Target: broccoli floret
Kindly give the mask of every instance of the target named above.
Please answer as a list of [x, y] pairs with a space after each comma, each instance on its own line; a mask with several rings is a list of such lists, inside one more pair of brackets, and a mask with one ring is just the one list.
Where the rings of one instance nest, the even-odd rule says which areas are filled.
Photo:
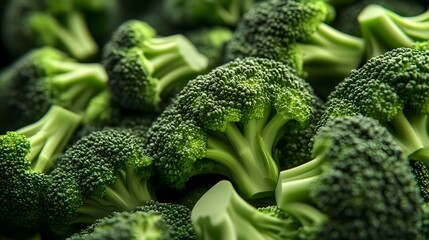
[[162, 217], [158, 215], [148, 212], [136, 211], [138, 212], [115, 212], [108, 216], [97, 220], [87, 228], [71, 236], [66, 240], [95, 240], [104, 239], [127, 240], [145, 239], [156, 240], [165, 240], [176, 239], [171, 237], [171, 230]]
[[425, 40], [427, 41], [418, 41], [414, 42], [414, 43], [411, 47], [411, 48], [422, 51], [429, 51], [429, 40]]
[[207, 25], [216, 26], [235, 26], [242, 16], [253, 4], [255, 0], [217, 0], [213, 1], [197, 0], [166, 0], [163, 4], [164, 12], [165, 16], [175, 25], [192, 27], [199, 26], [209, 26]]
[[50, 171], [57, 160], [58, 155], [62, 153], [66, 144], [79, 124], [81, 119], [78, 115], [57, 106], [52, 106], [48, 112], [38, 121], [15, 131], [9, 131], [5, 134], [0, 136], [0, 205], [0, 232], [7, 231], [13, 231], [25, 229], [37, 229], [44, 221], [44, 212], [42, 209], [42, 202], [44, 191], [51, 184]]
[[205, 239], [209, 240], [222, 239], [252, 239], [279, 240], [292, 239], [299, 226], [293, 219], [286, 216], [279, 210], [273, 207], [262, 209], [253, 207], [240, 196], [229, 181], [222, 180], [205, 193], [192, 209], [191, 218], [198, 239]]
[[231, 39], [233, 31], [228, 28], [216, 26], [216, 27], [199, 29], [187, 32], [186, 35], [199, 51], [208, 58], [208, 69], [212, 69], [222, 64], [223, 60], [223, 49], [226, 42]]
[[156, 215], [160, 216], [166, 223], [170, 229], [170, 234], [171, 239], [180, 240], [192, 240], [196, 239], [196, 238], [193, 226], [191, 222], [191, 210], [188, 208], [180, 204], [167, 203], [163, 203], [153, 200], [149, 200], [144, 205], [136, 207], [136, 211], [147, 212]]
[[422, 13], [425, 11], [425, 7], [416, 0], [410, 0], [406, 1], [400, 0], [359, 0], [346, 5], [343, 5], [336, 8], [335, 19], [329, 24], [342, 32], [356, 36], [361, 36], [360, 27], [358, 21], [358, 16], [365, 7], [371, 4], [379, 5], [396, 13], [402, 16], [414, 16]]
[[285, 170], [280, 173], [279, 182], [275, 193], [277, 205], [289, 215], [298, 219], [302, 226], [298, 232], [302, 239], [415, 239], [420, 234], [422, 221], [421, 197], [407, 160], [389, 132], [377, 121], [371, 118], [360, 116], [336, 118], [329, 122], [316, 133], [313, 149], [313, 160], [291, 169]]
[[222, 174], [232, 179], [246, 198], [258, 198], [273, 192], [278, 174], [278, 164], [273, 158], [273, 151], [284, 126], [290, 122], [297, 122], [296, 127], [303, 128], [307, 127], [314, 112], [315, 96], [309, 84], [297, 76], [294, 71], [282, 63], [267, 59], [259, 58], [247, 58], [236, 60], [220, 66], [208, 73], [197, 77], [189, 82], [187, 86], [179, 93], [176, 99], [160, 116], [152, 125], [148, 132], [147, 143], [147, 154], [152, 158], [161, 178], [172, 187], [183, 188], [186, 182], [190, 177], [198, 174], [213, 173]]
[[424, 200], [429, 203], [429, 170], [422, 162], [418, 161], [411, 160], [410, 163], [414, 175], [416, 179], [418, 185], [420, 189], [421, 194]]
[[334, 87], [340, 81], [349, 74], [351, 70], [359, 66], [364, 54], [364, 44], [362, 39], [340, 32], [329, 26], [325, 22], [332, 18], [332, 7], [322, 0], [308, 1], [300, 1], [296, 0], [288, 1], [270, 0], [255, 4], [251, 10], [245, 14], [234, 32], [232, 39], [225, 46], [225, 62], [238, 58], [252, 56], [272, 59], [286, 63], [297, 70], [298, 74], [306, 79], [320, 96], [325, 97]]
[[[64, 0], [60, 1], [52, 0], [15, 0], [9, 2], [5, 10], [5, 14], [3, 22], [3, 32], [2, 37], [9, 50], [17, 56], [21, 55], [33, 48], [44, 46], [50, 46], [59, 48], [66, 52], [76, 59], [83, 60], [95, 57], [98, 51], [98, 47], [92, 35], [86, 20], [85, 12], [95, 13], [106, 12], [106, 7], [111, 11], [118, 11], [117, 8], [110, 6], [110, 0], [106, 1], [92, 0], [85, 1], [71, 0]], [[114, 18], [112, 14], [102, 20], [98, 13], [97, 29], [111, 30], [105, 26], [111, 27], [113, 24], [109, 22]]]
[[[332, 109], [322, 118], [327, 119], [335, 117], [335, 114], [349, 115], [360, 114], [377, 119], [387, 127], [403, 150], [405, 155], [412, 160], [421, 161], [429, 167], [429, 158], [426, 153], [429, 146], [429, 138], [427, 128], [427, 115], [429, 107], [429, 100], [427, 92], [429, 88], [429, 52], [405, 48], [397, 48], [369, 60], [360, 68], [354, 71], [343, 81], [337, 87], [330, 95], [327, 104], [327, 109]], [[355, 112], [343, 109], [354, 109]], [[342, 102], [348, 104], [336, 104]]]
[[160, 107], [161, 103], [165, 103], [169, 96], [174, 94], [176, 90], [181, 88], [186, 84], [188, 80], [194, 77], [206, 69], [208, 62], [207, 58], [198, 52], [194, 46], [187, 38], [180, 34], [165, 37], [157, 36], [155, 30], [145, 22], [134, 20], [130, 20], [121, 24], [113, 34], [103, 53], [103, 62], [108, 74], [109, 78], [108, 84], [113, 94], [124, 108], [147, 111], [151, 111]]
[[412, 47], [416, 41], [424, 41], [429, 40], [429, 10], [427, 10], [421, 14], [409, 17], [402, 16], [379, 5], [371, 4], [366, 7], [358, 16], [358, 20], [361, 30], [362, 35], [365, 40], [366, 46], [366, 59], [377, 56], [395, 48], [406, 47]]
[[58, 226], [72, 226], [88, 225], [96, 219], [104, 217], [115, 211], [133, 211], [135, 207], [155, 198], [150, 186], [149, 178], [152, 174], [152, 162], [144, 153], [144, 136], [133, 128], [113, 127], [91, 132], [80, 139], [65, 151], [63, 155], [58, 159], [57, 164], [51, 173], [52, 179], [52, 184], [46, 191], [44, 202], [44, 206], [48, 219], [49, 224], [54, 228]]
[[79, 114], [83, 113], [90, 99], [99, 92], [106, 88], [107, 82], [107, 75], [101, 64], [95, 63], [78, 63], [61, 52], [51, 47], [46, 47], [33, 50], [23, 56], [8, 68], [4, 83], [5, 91], [1, 91], [2, 97], [7, 100], [4, 104], [10, 118], [14, 120], [12, 128], [17, 128], [35, 121], [45, 114], [51, 105], [58, 105]]

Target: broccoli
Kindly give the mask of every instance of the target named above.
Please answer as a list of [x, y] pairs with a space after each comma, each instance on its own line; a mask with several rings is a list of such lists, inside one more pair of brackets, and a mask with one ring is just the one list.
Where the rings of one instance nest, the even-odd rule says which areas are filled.
[[68, 57], [60, 51], [50, 47], [46, 47], [32, 50], [18, 60], [7, 69], [4, 77], [1, 81], [3, 90], [0, 91], [3, 96], [1, 98], [6, 100], [4, 108], [7, 114], [13, 121], [11, 128], [14, 129], [35, 121], [45, 114], [47, 110], [53, 104], [58, 105], [79, 114], [83, 113], [90, 99], [107, 86], [107, 75], [101, 64], [95, 63], [78, 63], [73, 59]]
[[396, 13], [381, 6], [373, 4], [371, 4], [364, 9], [358, 16], [358, 20], [362, 35], [365, 40], [366, 46], [366, 59], [377, 56], [395, 48], [406, 47], [412, 47], [415, 42], [429, 40], [429, 10], [417, 15], [410, 17], [401, 16]]
[[149, 179], [152, 174], [152, 162], [144, 154], [144, 133], [135, 128], [117, 127], [107, 127], [101, 130], [91, 132], [81, 138], [66, 150], [57, 161], [57, 164], [51, 173], [52, 183], [46, 191], [44, 198], [44, 209], [49, 225], [53, 228], [68, 226], [72, 227], [89, 225], [96, 219], [104, 217], [115, 211], [133, 211], [135, 207], [155, 198], [150, 186]]
[[238, 58], [252, 56], [272, 59], [286, 63], [297, 70], [298, 74], [308, 80], [320, 97], [326, 97], [336, 84], [349, 74], [351, 70], [359, 66], [363, 58], [364, 52], [364, 43], [362, 39], [343, 33], [331, 27], [325, 23], [331, 19], [333, 14], [332, 7], [322, 0], [306, 1], [293, 0], [289, 1], [269, 0], [256, 4], [245, 14], [235, 30], [231, 40], [225, 45], [225, 62]]
[[338, 116], [353, 115], [360, 114], [377, 119], [388, 128], [406, 155], [411, 160], [422, 161], [428, 168], [429, 160], [427, 153], [429, 145], [429, 138], [427, 128], [427, 117], [429, 100], [427, 92], [429, 88], [429, 52], [407, 48], [397, 48], [369, 60], [360, 68], [354, 71], [345, 79], [338, 86], [330, 95], [326, 105], [328, 110], [321, 119], [329, 119]]
[[226, 180], [222, 180], [215, 185], [201, 197], [192, 210], [191, 218], [198, 239], [210, 240], [225, 239], [235, 240], [248, 239], [281, 240], [292, 239], [299, 226], [295, 220], [285, 215], [282, 211], [275, 207], [260, 208], [256, 208], [251, 205], [238, 194], [231, 183]]
[[416, 179], [418, 185], [420, 189], [421, 194], [425, 202], [429, 203], [429, 170], [422, 162], [418, 161], [410, 160], [410, 165], [412, 169], [412, 171]]
[[316, 132], [313, 148], [313, 159], [299, 166], [281, 172], [275, 194], [277, 205], [289, 215], [296, 218], [302, 225], [298, 232], [302, 239], [415, 239], [420, 234], [422, 221], [421, 205], [423, 201], [407, 160], [389, 132], [377, 120], [359, 115], [347, 117], [339, 117], [330, 121]]
[[161, 103], [165, 103], [169, 96], [174, 94], [176, 90], [182, 88], [188, 80], [194, 77], [206, 69], [208, 62], [207, 58], [198, 52], [191, 42], [187, 38], [180, 34], [164, 37], [156, 36], [155, 30], [145, 22], [137, 20], [130, 20], [121, 24], [113, 34], [109, 42], [105, 47], [103, 53], [103, 63], [107, 71], [109, 78], [108, 84], [114, 97], [118, 99], [121, 106], [125, 108], [134, 110], [153, 111], [160, 107]]
[[240, 21], [241, 17], [253, 4], [255, 0], [216, 0], [212, 1], [198, 0], [164, 0], [163, 7], [165, 16], [175, 25], [191, 27], [200, 26], [228, 26], [233, 27]]
[[417, 50], [425, 51], [429, 51], [429, 40], [425, 40], [427, 41], [418, 41], [414, 42], [414, 44], [410, 47]]
[[145, 205], [137, 207], [135, 211], [115, 212], [108, 216], [101, 219], [97, 219], [92, 225], [67, 239], [70, 240], [109, 239], [117, 239], [121, 240], [138, 239], [170, 240], [190, 240], [195, 239], [195, 235], [193, 229], [190, 218], [191, 211], [182, 205], [169, 203], [162, 203], [154, 201], [148, 201]]
[[114, 19], [114, 14], [109, 14], [104, 19], [100, 17], [102, 13], [110, 11], [117, 11], [115, 5], [111, 3], [117, 0], [107, 0], [103, 1], [95, 0], [80, 1], [76, 0], [64, 0], [60, 1], [52, 0], [15, 0], [9, 2], [5, 10], [5, 15], [3, 21], [3, 38], [4, 42], [8, 48], [15, 56], [19, 56], [31, 49], [37, 47], [48, 46], [57, 47], [66, 52], [76, 59], [85, 60], [95, 57], [98, 51], [98, 46], [92, 35], [89, 27], [88, 23], [93, 21], [86, 21], [85, 11], [91, 14], [98, 14], [97, 29], [104, 29], [109, 32], [114, 23], [110, 22]]
[[0, 135], [0, 205], [0, 226], [1, 232], [6, 231], [15, 231], [18, 229], [36, 230], [42, 223], [44, 218], [44, 213], [42, 209], [42, 202], [44, 191], [51, 183], [50, 172], [58, 157], [63, 151], [66, 144], [81, 121], [81, 117], [69, 111], [54, 105], [50, 109], [40, 120], [15, 131], [9, 131], [3, 135]]
[[284, 126], [291, 122], [297, 122], [296, 128], [306, 128], [314, 112], [315, 96], [309, 84], [297, 76], [294, 70], [279, 62], [267, 59], [250, 57], [229, 62], [191, 80], [172, 103], [162, 113], [149, 129], [146, 144], [147, 155], [153, 159], [159, 176], [170, 186], [181, 189], [190, 177], [200, 174], [222, 174], [232, 179], [246, 198], [258, 198], [273, 192], [278, 176], [278, 164], [273, 158], [272, 153]]
[[359, 24], [357, 19], [362, 10], [367, 6], [371, 4], [375, 4], [381, 6], [394, 12], [402, 16], [412, 16], [423, 13], [426, 8], [416, 0], [410, 0], [406, 1], [400, 0], [359, 0], [346, 5], [340, 6], [336, 8], [335, 19], [329, 24], [339, 30], [348, 34], [361, 37], [361, 34]]

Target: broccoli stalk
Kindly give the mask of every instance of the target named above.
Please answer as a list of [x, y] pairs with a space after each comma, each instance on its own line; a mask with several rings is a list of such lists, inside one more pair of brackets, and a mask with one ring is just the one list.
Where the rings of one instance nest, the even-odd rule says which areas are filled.
[[287, 214], [296, 218], [302, 224], [302, 234], [308, 239], [329, 239], [333, 238], [362, 239], [383, 239], [387, 238], [398, 239], [415, 239], [419, 234], [421, 222], [421, 205], [422, 201], [419, 190], [411, 171], [407, 160], [391, 135], [379, 122], [373, 119], [361, 116], [354, 116], [334, 119], [321, 128], [316, 135], [313, 147], [313, 159], [301, 165], [281, 172], [275, 194], [277, 205]]
[[359, 14], [358, 19], [362, 34], [365, 40], [366, 44], [367, 59], [380, 55], [392, 49], [403, 47], [412, 47], [415, 42], [428, 40], [429, 32], [429, 10], [416, 16], [410, 17], [404, 17], [397, 14], [396, 13], [378, 5], [372, 4], [368, 6]]
[[81, 122], [81, 117], [74, 113], [58, 106], [53, 105], [45, 115], [38, 121], [15, 131], [27, 137], [31, 145], [31, 149], [26, 159], [31, 163], [31, 168], [35, 171], [39, 171], [47, 174], [56, 162], [52, 159], [56, 159], [62, 153], [68, 142]]
[[186, 85], [187, 81], [206, 69], [208, 62], [207, 58], [199, 53], [189, 40], [180, 34], [163, 37], [159, 37], [155, 36], [155, 30], [144, 22], [136, 20], [132, 20], [122, 23], [115, 32], [104, 50], [103, 57], [103, 61], [109, 76], [109, 85], [112, 92], [122, 106], [127, 109], [152, 111], [157, 108], [176, 92], [179, 89]]
[[265, 210], [259, 210], [248, 203], [237, 193], [230, 181], [222, 180], [207, 191], [198, 201], [192, 209], [191, 217], [197, 237], [210, 240], [219, 239], [264, 239], [269, 240], [292, 239], [298, 228], [298, 224], [289, 218], [272, 215], [272, 211]]

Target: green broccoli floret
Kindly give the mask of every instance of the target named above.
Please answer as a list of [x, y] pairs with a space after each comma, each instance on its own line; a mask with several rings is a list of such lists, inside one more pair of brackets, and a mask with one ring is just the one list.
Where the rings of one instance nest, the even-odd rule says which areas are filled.
[[396, 13], [402, 16], [414, 16], [420, 14], [424, 12], [426, 8], [417, 0], [410, 0], [406, 1], [400, 0], [358, 0], [348, 4], [337, 7], [336, 10], [335, 19], [329, 24], [342, 32], [356, 36], [361, 36], [360, 27], [358, 21], [358, 16], [367, 5], [374, 4], [379, 5]]
[[171, 237], [171, 230], [162, 217], [158, 215], [148, 212], [136, 211], [138, 212], [115, 212], [108, 216], [97, 220], [87, 228], [71, 236], [66, 240], [97, 240], [104, 239], [127, 240], [147, 239], [154, 240], [165, 240], [176, 239]]
[[186, 35], [199, 51], [208, 58], [208, 69], [212, 69], [222, 64], [223, 62], [223, 49], [226, 42], [231, 39], [233, 32], [229, 28], [216, 26], [211, 28], [204, 28], [190, 31], [186, 33]]
[[220, 66], [208, 73], [197, 77], [189, 82], [187, 86], [179, 93], [176, 99], [160, 116], [149, 129], [146, 143], [148, 156], [152, 158], [160, 176], [168, 185], [181, 189], [189, 178], [198, 174], [216, 173], [225, 175], [234, 181], [241, 193], [247, 198], [258, 198], [273, 192], [278, 176], [278, 163], [272, 158], [275, 145], [282, 133], [282, 128], [288, 123], [297, 121], [296, 128], [303, 128], [307, 127], [314, 112], [315, 95], [308, 83], [298, 77], [292, 69], [282, 63], [267, 59], [259, 58], [247, 58], [236, 60]]
[[58, 155], [62, 153], [67, 143], [80, 123], [81, 119], [78, 115], [57, 106], [52, 106], [48, 112], [38, 121], [15, 131], [10, 131], [5, 134], [0, 136], [0, 198], [0, 232], [28, 229], [36, 230], [44, 221], [44, 213], [42, 209], [42, 202], [44, 191], [51, 184], [50, 171], [57, 160]]
[[107, 82], [107, 75], [101, 64], [94, 63], [90, 64], [78, 63], [66, 56], [62, 52], [50, 47], [41, 48], [33, 50], [23, 56], [8, 68], [4, 83], [5, 91], [1, 91], [2, 97], [7, 100], [4, 104], [10, 118], [13, 119], [13, 128], [17, 128], [35, 121], [45, 114], [51, 105], [58, 105], [79, 114], [83, 113], [90, 99], [101, 91], [106, 88]]
[[422, 51], [429, 51], [429, 40], [424, 40], [426, 41], [418, 41], [414, 42], [414, 44], [409, 48], [411, 48]]
[[322, 0], [304, 1], [293, 0], [289, 1], [269, 0], [254, 5], [243, 17], [237, 27], [231, 40], [225, 46], [225, 61], [230, 61], [234, 59], [251, 56], [268, 58], [284, 62], [297, 70], [298, 74], [310, 82], [317, 93], [324, 97], [333, 89], [336, 84], [349, 74], [351, 70], [359, 66], [364, 54], [364, 44], [362, 39], [340, 32], [325, 23], [331, 19], [333, 14], [332, 7]]
[[114, 18], [113, 13], [103, 19], [100, 16], [100, 12], [104, 13], [107, 11], [120, 11], [109, 3], [117, 1], [108, 0], [104, 1], [94, 0], [83, 1], [73, 0], [15, 0], [9, 2], [5, 10], [5, 14], [3, 22], [2, 37], [9, 50], [17, 56], [23, 54], [34, 47], [49, 46], [59, 48], [78, 60], [85, 60], [95, 57], [98, 51], [98, 46], [92, 35], [85, 14], [87, 12], [91, 14], [98, 14], [97, 28], [110, 31], [113, 24], [111, 22]]
[[429, 203], [429, 170], [422, 162], [418, 161], [411, 160], [410, 163], [414, 175], [416, 179], [418, 185], [420, 189], [421, 194], [425, 202]]
[[49, 224], [54, 228], [58, 226], [84, 226], [90, 224], [96, 219], [104, 217], [116, 211], [133, 211], [135, 207], [155, 198], [150, 186], [149, 178], [152, 174], [152, 162], [144, 154], [144, 141], [142, 133], [134, 128], [114, 127], [90, 132], [68, 148], [58, 160], [56, 165], [51, 174], [53, 180], [51, 185], [46, 191], [44, 208], [47, 215]]
[[197, 0], [166, 0], [163, 4], [164, 12], [165, 16], [175, 25], [192, 27], [193, 26], [206, 26], [210, 25], [225, 26], [234, 26], [238, 23], [242, 16], [253, 4], [255, 0], [217, 0], [213, 1]]
[[366, 46], [366, 59], [377, 56], [395, 48], [406, 47], [412, 47], [416, 41], [424, 41], [429, 40], [429, 10], [427, 10], [421, 14], [410, 17], [402, 16], [379, 5], [371, 4], [364, 9], [358, 16], [358, 20], [361, 30], [362, 35], [365, 40]]
[[113, 94], [124, 108], [140, 110], [152, 111], [157, 108], [179, 89], [186, 85], [187, 81], [205, 70], [207, 66], [208, 62], [207, 58], [198, 52], [194, 46], [187, 38], [180, 34], [164, 37], [156, 36], [155, 30], [145, 22], [134, 20], [130, 20], [121, 24], [113, 34], [103, 53], [103, 63], [106, 68], [109, 78], [108, 83]]
[[198, 239], [212, 240], [225, 239], [253, 239], [276, 240], [283, 240], [292, 239], [299, 226], [297, 222], [283, 214], [279, 209], [272, 207], [263, 209], [254, 207], [247, 202], [237, 193], [230, 181], [222, 180], [205, 193], [192, 209], [191, 218]]
[[429, 167], [429, 157], [427, 153], [429, 148], [429, 138], [427, 128], [427, 116], [429, 108], [429, 100], [427, 92], [429, 88], [429, 53], [408, 48], [397, 48], [369, 60], [360, 68], [354, 71], [343, 81], [337, 87], [331, 94], [327, 103], [327, 110], [323, 119], [328, 119], [338, 116], [361, 114], [378, 120], [387, 127], [403, 150], [405, 155], [412, 160], [420, 161]]
[[415, 239], [420, 234], [422, 221], [421, 198], [418, 187], [415, 181], [407, 160], [389, 132], [377, 121], [371, 118], [360, 116], [336, 118], [329, 122], [316, 133], [313, 149], [313, 160], [291, 169], [285, 170], [280, 173], [279, 182], [275, 193], [277, 205], [289, 215], [298, 219], [302, 226], [298, 232], [300, 239]]

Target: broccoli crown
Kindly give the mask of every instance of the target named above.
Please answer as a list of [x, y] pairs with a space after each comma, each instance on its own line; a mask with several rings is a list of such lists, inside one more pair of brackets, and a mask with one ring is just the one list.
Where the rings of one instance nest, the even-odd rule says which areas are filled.
[[44, 190], [49, 186], [51, 181], [49, 176], [37, 171], [33, 171], [27, 158], [30, 151], [30, 142], [27, 137], [17, 132], [11, 131], [0, 137], [0, 191], [0, 223], [2, 232], [18, 229], [21, 231], [24, 229], [37, 229], [43, 221], [42, 199]]
[[[148, 130], [147, 147], [148, 156], [151, 156], [162, 178], [175, 187], [181, 188], [190, 176], [194, 175], [201, 171], [221, 172], [234, 179], [247, 196], [251, 197], [258, 192], [271, 191], [277, 175], [278, 165], [272, 157], [272, 151], [284, 125], [289, 122], [297, 122], [296, 127], [304, 127], [308, 125], [313, 112], [314, 95], [309, 85], [303, 80], [296, 76], [295, 72], [283, 64], [272, 60], [257, 58], [247, 58], [242, 60], [238, 59], [216, 68], [207, 74], [199, 76], [192, 80], [188, 84], [179, 94], [177, 98], [161, 115]], [[217, 164], [201, 164], [198, 168], [210, 165], [210, 169], [197, 169], [196, 166], [204, 159]], [[254, 182], [257, 179], [267, 179], [264, 181]]]
[[244, 200], [236, 191], [230, 181], [222, 180], [215, 185], [204, 194], [192, 209], [191, 218], [198, 239], [206, 239], [210, 240], [219, 239], [264, 239], [269, 240], [292, 239], [293, 233], [296, 229], [297, 225], [287, 217], [282, 214], [281, 211], [273, 207], [264, 209], [257, 209]]
[[177, 239], [171, 237], [171, 230], [162, 217], [158, 215], [148, 212], [137, 211], [135, 212], [115, 212], [108, 216], [97, 220], [91, 225], [88, 228], [84, 229], [68, 238], [68, 240], [92, 240], [101, 239], [134, 240], [140, 239], [161, 240]]
[[[429, 82], [428, 67], [429, 55], [427, 52], [406, 48], [397, 48], [369, 60], [359, 69], [352, 71], [349, 77], [343, 80], [331, 94], [327, 104], [327, 108], [336, 109], [331, 112], [338, 114], [342, 113], [347, 114], [353, 111], [341, 109], [345, 104], [337, 104], [342, 102], [356, 110], [354, 114], [360, 114], [377, 119], [387, 126], [388, 126], [407, 156], [419, 149], [429, 144], [426, 128], [425, 120], [429, 107], [429, 99], [426, 94], [429, 88]], [[329, 111], [324, 118], [328, 118], [332, 117]]]
[[253, 4], [254, 0], [235, 0], [231, 1], [227, 0], [210, 1], [196, 0], [168, 0], [163, 3], [164, 15], [174, 24], [184, 26], [205, 26], [209, 25], [216, 26], [235, 26], [240, 21], [241, 17]]
[[193, 226], [191, 222], [191, 210], [183, 205], [170, 203], [162, 203], [154, 200], [150, 200], [143, 205], [136, 208], [136, 212], [146, 212], [155, 215], [160, 216], [167, 225], [169, 229], [171, 239], [180, 240], [191, 240], [196, 238]]
[[413, 176], [407, 160], [389, 132], [376, 120], [362, 116], [353, 116], [333, 119], [320, 129], [316, 135], [313, 150], [314, 159], [300, 166], [281, 172], [276, 193], [277, 205], [288, 214], [297, 218], [303, 225], [303, 234], [308, 237], [312, 236], [320, 239], [415, 239], [420, 230], [421, 220], [421, 207], [422, 201], [418, 187]]
[[297, 41], [303, 41], [307, 39], [317, 30], [318, 26], [330, 16], [331, 10], [326, 2], [322, 0], [300, 1], [286, 1], [270, 0], [256, 3], [253, 6], [242, 18], [234, 32], [232, 39], [226, 44], [225, 57], [226, 61], [230, 61], [238, 57], [245, 57], [249, 56], [264, 57], [279, 60], [283, 59], [282, 55], [288, 51], [285, 46]]
[[155, 36], [155, 30], [145, 22], [137, 20], [130, 20], [121, 24], [113, 34], [111, 39], [105, 48], [103, 54], [103, 63], [109, 75], [109, 85], [113, 94], [124, 108], [151, 111], [159, 107], [161, 101], [174, 93], [185, 85], [187, 81], [206, 69], [208, 62], [207, 58], [198, 52], [194, 46], [187, 38], [180, 34], [165, 37]]
[[369, 58], [380, 55], [387, 51], [397, 48], [404, 47], [412, 47], [416, 41], [428, 41], [429, 23], [428, 19], [429, 11], [427, 10], [422, 13], [409, 17], [402, 16], [382, 6], [374, 4], [370, 4], [362, 10], [358, 17], [358, 20], [362, 35], [366, 43], [367, 58]]
[[95, 219], [106, 216], [114, 211], [132, 210], [137, 206], [154, 197], [149, 189], [148, 180], [152, 173], [152, 162], [144, 154], [143, 137], [139, 134], [135, 134], [132, 128], [117, 128], [113, 127], [91, 132], [80, 139], [65, 151], [58, 161], [57, 165], [52, 172], [53, 182], [52, 186], [47, 190], [45, 207], [52, 224], [70, 223], [87, 223]]
[[17, 122], [15, 127], [20, 127], [35, 121], [44, 115], [51, 105], [58, 105], [74, 112], [79, 113], [83, 112], [91, 98], [106, 87], [107, 80], [107, 76], [101, 64], [88, 64], [78, 63], [73, 60], [60, 51], [50, 47], [45, 47], [30, 51], [9, 67], [5, 82], [5, 90], [3, 93], [8, 101], [5, 103], [7, 108]]

